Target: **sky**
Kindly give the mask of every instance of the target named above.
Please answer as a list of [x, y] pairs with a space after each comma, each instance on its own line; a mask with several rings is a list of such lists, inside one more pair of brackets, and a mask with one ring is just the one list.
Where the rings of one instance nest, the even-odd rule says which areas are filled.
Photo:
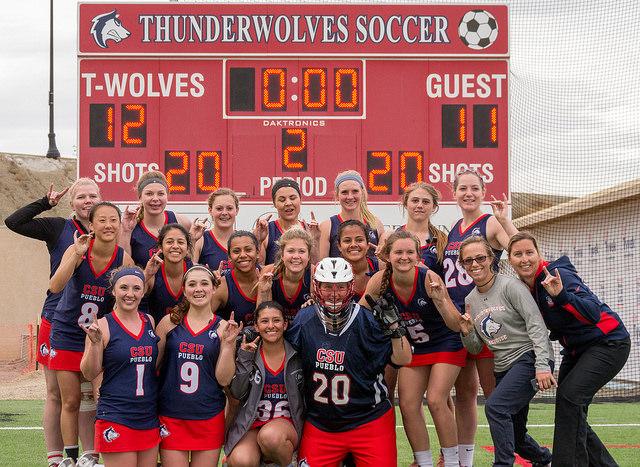
[[[636, 107], [640, 101], [640, 54], [638, 50], [640, 34], [636, 19], [640, 16], [640, 2], [633, 0], [586, 2], [579, 0], [510, 1], [511, 56], [510, 65], [510, 107], [511, 181], [512, 191], [581, 195], [640, 176], [640, 135]], [[3, 16], [0, 40], [0, 151], [13, 153], [46, 154], [48, 146], [49, 2], [45, 0], [22, 0], [18, 2], [3, 2]], [[55, 69], [55, 129], [57, 146], [63, 156], [75, 156], [77, 142], [77, 86], [76, 27], [77, 3], [72, 0], [56, 0], [54, 5]]]

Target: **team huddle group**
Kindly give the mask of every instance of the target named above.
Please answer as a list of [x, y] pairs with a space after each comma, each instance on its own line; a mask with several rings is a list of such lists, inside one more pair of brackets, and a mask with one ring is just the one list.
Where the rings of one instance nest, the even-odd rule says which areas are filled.
[[[107, 467], [155, 467], [159, 456], [163, 466], [217, 466], [222, 449], [226, 466], [293, 465], [312, 466], [397, 466], [396, 423], [393, 400], [397, 392], [404, 430], [414, 453], [414, 466], [442, 466], [473, 466], [477, 395], [481, 385], [497, 466], [513, 465], [516, 453], [536, 466], [617, 466], [586, 420], [592, 396], [618, 373], [628, 358], [631, 340], [620, 318], [583, 283], [567, 256], [549, 262], [543, 258], [533, 235], [518, 231], [507, 217], [506, 201], [492, 200], [493, 215], [483, 213], [485, 181], [470, 169], [456, 175], [452, 193], [463, 215], [447, 235], [430, 223], [441, 194], [423, 181], [407, 187], [401, 200], [407, 223], [392, 232], [369, 210], [364, 182], [357, 171], [340, 172], [334, 181], [339, 213], [320, 223], [300, 219], [301, 193], [294, 179], [278, 179], [271, 192], [278, 219], [258, 219], [252, 232], [233, 229], [241, 203], [232, 189], [220, 188], [208, 197], [209, 218], [192, 220], [167, 210], [168, 185], [162, 172], [143, 173], [136, 185], [140, 205], [123, 210], [102, 199], [95, 181], [82, 178], [58, 193], [52, 186], [47, 195], [10, 215], [4, 222], [17, 233], [46, 242], [50, 255], [51, 275], [38, 338], [38, 361], [45, 366], [47, 393], [43, 421], [49, 466], [92, 466], [101, 458]], [[528, 408], [535, 392], [557, 386], [553, 455], [526, 432]], [[439, 439], [440, 453], [431, 453], [423, 409], [425, 396]], [[73, 215], [69, 218], [38, 216], [58, 204], [68, 191]], [[550, 339], [559, 341], [564, 353], [556, 381]], [[498, 262], [504, 249], [518, 278], [498, 273]]]

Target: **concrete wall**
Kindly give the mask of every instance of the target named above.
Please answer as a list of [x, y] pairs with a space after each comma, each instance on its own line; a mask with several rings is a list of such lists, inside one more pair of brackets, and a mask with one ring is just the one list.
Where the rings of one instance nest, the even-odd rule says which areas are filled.
[[28, 360], [28, 324], [33, 324], [35, 333], [35, 325], [38, 320], [48, 283], [49, 273], [48, 253], [44, 242], [29, 239], [15, 234], [2, 225], [0, 229], [0, 243], [5, 254], [0, 267], [0, 295], [2, 302], [0, 309], [0, 361], [9, 361], [23, 358]]

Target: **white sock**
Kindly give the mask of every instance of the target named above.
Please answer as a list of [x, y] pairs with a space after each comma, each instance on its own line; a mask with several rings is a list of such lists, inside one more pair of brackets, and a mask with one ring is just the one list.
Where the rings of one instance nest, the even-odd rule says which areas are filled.
[[51, 452], [47, 452], [48, 464], [50, 466], [56, 466], [63, 460], [62, 451], [49, 451]]
[[459, 467], [458, 446], [454, 446], [446, 448], [445, 447], [441, 448], [444, 460], [444, 467]]
[[433, 467], [433, 462], [431, 450], [422, 451], [414, 452], [414, 459], [416, 463], [417, 463], [419, 467]]
[[458, 454], [459, 458], [460, 466], [465, 467], [472, 467], [473, 465], [474, 450], [475, 444], [458, 444]]

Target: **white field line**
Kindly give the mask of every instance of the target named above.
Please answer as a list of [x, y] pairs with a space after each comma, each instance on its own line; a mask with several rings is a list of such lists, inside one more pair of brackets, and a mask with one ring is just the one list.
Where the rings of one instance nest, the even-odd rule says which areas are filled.
[[[36, 426], [16, 426], [14, 427], [0, 427], [0, 431], [26, 431], [33, 430], [37, 431], [42, 430], [42, 427]], [[640, 427], [640, 423], [632, 423], [614, 424], [604, 423], [602, 424], [590, 424], [590, 426], [595, 427], [612, 427], [616, 428], [631, 427]], [[552, 424], [528, 424], [527, 427], [530, 428], [551, 428], [555, 426]], [[490, 427], [486, 424], [480, 424], [476, 426], [479, 428], [487, 428]], [[425, 427], [431, 428], [435, 428], [435, 425], [429, 424]], [[401, 429], [404, 427], [401, 425], [396, 425], [395, 429]]]
[[[632, 423], [614, 424], [604, 423], [602, 424], [590, 424], [591, 427], [640, 427], [640, 423]], [[554, 427], [554, 424], [527, 424], [527, 428], [534, 428], [538, 427], [543, 428], [550, 428]], [[489, 424], [478, 424], [477, 427], [480, 428], [489, 428]], [[435, 428], [435, 425], [429, 424], [425, 427], [431, 428]], [[403, 425], [396, 425], [396, 429], [400, 429], [403, 428]]]

